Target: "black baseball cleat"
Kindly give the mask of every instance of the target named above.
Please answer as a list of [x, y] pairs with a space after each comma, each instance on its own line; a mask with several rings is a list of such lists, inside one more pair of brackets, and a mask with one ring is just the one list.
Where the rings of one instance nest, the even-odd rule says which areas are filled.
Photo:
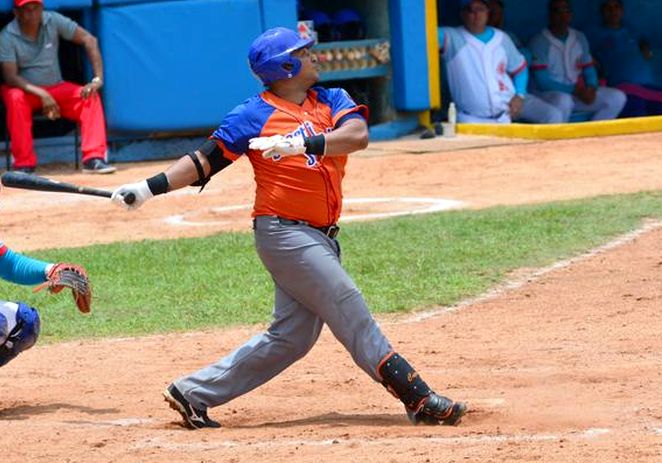
[[192, 429], [213, 428], [220, 428], [221, 424], [209, 418], [206, 411], [194, 408], [184, 397], [174, 384], [170, 384], [164, 392], [164, 396], [170, 407], [181, 414], [184, 421], [184, 425]]
[[84, 162], [82, 172], [88, 174], [108, 174], [113, 173], [117, 170], [115, 167], [110, 165], [104, 160], [100, 158], [94, 158]]
[[408, 417], [412, 423], [416, 425], [420, 424], [431, 425], [449, 425], [453, 426], [459, 424], [463, 415], [467, 412], [467, 407], [465, 403], [461, 402], [453, 402], [451, 399], [432, 393], [425, 400], [423, 407], [417, 413], [411, 410], [407, 410]]

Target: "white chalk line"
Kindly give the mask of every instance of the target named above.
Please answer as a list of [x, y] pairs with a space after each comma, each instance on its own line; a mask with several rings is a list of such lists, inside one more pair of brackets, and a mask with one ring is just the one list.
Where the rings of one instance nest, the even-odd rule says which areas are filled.
[[394, 322], [394, 324], [405, 323], [416, 323], [445, 313], [452, 312], [480, 303], [496, 299], [506, 293], [520, 288], [527, 284], [534, 282], [552, 272], [587, 260], [595, 256], [629, 243], [641, 236], [656, 229], [662, 227], [662, 221], [655, 221], [646, 224], [640, 228], [620, 236], [605, 244], [578, 256], [556, 262], [546, 267], [534, 270], [516, 279], [508, 281], [491, 289], [485, 293], [476, 297], [463, 300], [454, 305], [439, 307], [431, 310], [419, 312]]
[[[83, 427], [127, 427], [140, 426], [157, 422], [156, 420], [151, 418], [122, 418], [117, 420], [87, 421], [76, 420], [57, 422], [61, 424], [63, 423], [67, 425], [77, 425]], [[53, 426], [54, 422], [48, 422], [48, 426]]]
[[368, 446], [382, 446], [386, 445], [403, 446], [438, 444], [447, 445], [468, 444], [533, 442], [556, 441], [560, 439], [573, 440], [591, 440], [611, 433], [611, 429], [601, 428], [590, 428], [580, 431], [573, 431], [555, 434], [546, 433], [540, 434], [486, 434], [462, 436], [436, 437], [403, 436], [399, 437], [381, 438], [346, 439], [342, 438], [330, 439], [280, 439], [269, 441], [252, 440], [248, 442], [239, 440], [223, 440], [211, 442], [200, 442], [180, 443], [172, 442], [172, 438], [158, 437], [148, 438], [133, 445], [133, 449], [157, 448], [161, 449], [185, 451], [200, 451], [242, 447], [267, 449], [290, 448], [297, 446], [324, 447], [335, 446], [363, 447]]
[[[403, 205], [403, 209], [397, 211], [360, 214], [354, 214], [348, 213], [343, 215], [340, 220], [341, 223], [356, 221], [371, 220], [411, 215], [425, 214], [458, 209], [464, 207], [465, 203], [455, 200], [440, 198], [406, 197], [384, 197], [382, 198], [347, 198], [343, 201], [345, 205], [388, 203], [399, 203]], [[187, 218], [194, 214], [198, 214], [202, 211], [194, 211], [186, 214], [180, 214], [167, 216], [162, 220], [167, 224], [175, 226], [221, 226], [231, 224], [232, 220], [219, 220], [197, 221]], [[244, 204], [209, 208], [208, 212], [220, 214], [228, 212], [234, 212], [242, 210], [248, 210], [252, 209], [252, 204]], [[417, 207], [406, 206], [409, 205], [424, 205]]]

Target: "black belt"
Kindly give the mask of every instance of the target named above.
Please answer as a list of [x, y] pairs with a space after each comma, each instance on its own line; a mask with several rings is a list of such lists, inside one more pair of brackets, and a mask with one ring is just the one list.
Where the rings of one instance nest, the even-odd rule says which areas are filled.
[[319, 227], [312, 226], [308, 222], [277, 217], [277, 218], [282, 225], [304, 225], [315, 229], [320, 231], [325, 235], [332, 239], [336, 238], [340, 230], [339, 226], [335, 224]]

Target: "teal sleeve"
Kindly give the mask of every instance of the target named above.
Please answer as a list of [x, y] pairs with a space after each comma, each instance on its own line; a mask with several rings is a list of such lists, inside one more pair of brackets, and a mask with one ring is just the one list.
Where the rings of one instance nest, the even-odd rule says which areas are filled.
[[583, 75], [587, 86], [597, 88], [599, 84], [598, 79], [597, 71], [595, 66], [589, 66], [583, 69]]
[[45, 262], [25, 256], [7, 249], [6, 253], [0, 258], [0, 276], [1, 278], [14, 283], [24, 285], [33, 285], [46, 282], [46, 269], [50, 263]]
[[516, 94], [521, 95], [526, 95], [529, 77], [528, 67], [526, 67], [513, 77], [513, 82], [515, 89]]
[[569, 84], [564, 84], [560, 82], [556, 81], [552, 79], [550, 73], [545, 69], [541, 69], [539, 70], [535, 70], [534, 75], [535, 82], [537, 87], [542, 91], [558, 91], [570, 94], [574, 93], [574, 86]]

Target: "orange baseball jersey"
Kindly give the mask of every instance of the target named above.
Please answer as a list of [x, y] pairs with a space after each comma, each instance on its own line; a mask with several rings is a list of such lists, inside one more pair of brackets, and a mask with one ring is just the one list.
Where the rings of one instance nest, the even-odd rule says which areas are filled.
[[268, 90], [247, 100], [229, 113], [212, 136], [223, 150], [225, 157], [233, 161], [246, 154], [253, 166], [256, 189], [253, 217], [260, 215], [270, 215], [305, 221], [314, 226], [325, 226], [338, 222], [342, 206], [342, 193], [341, 184], [345, 171], [347, 155], [328, 157], [307, 154], [299, 156], [279, 157], [264, 159], [261, 151], [249, 150], [248, 145], [251, 138], [277, 135], [290, 136], [301, 135], [307, 137], [331, 131], [349, 119], [359, 117], [367, 120], [368, 110], [366, 106], [356, 104], [344, 89], [309, 88], [306, 100], [300, 105], [282, 99]]

